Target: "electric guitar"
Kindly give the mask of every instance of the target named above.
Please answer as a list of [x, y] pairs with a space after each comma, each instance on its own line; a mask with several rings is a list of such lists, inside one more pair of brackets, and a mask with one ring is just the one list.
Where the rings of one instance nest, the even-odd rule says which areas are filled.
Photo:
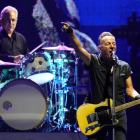
[[[113, 109], [112, 111], [112, 106], [113, 102], [112, 99], [106, 99], [106, 100], [98, 104], [84, 104], [79, 107], [77, 111], [77, 120], [80, 128], [83, 134], [88, 135], [92, 135], [96, 133], [101, 130], [104, 126], [110, 126], [112, 125], [111, 116]], [[136, 105], [140, 104], [140, 99], [115, 107], [115, 112], [119, 112], [120, 111]], [[116, 118], [115, 123], [115, 125], [119, 122]]]

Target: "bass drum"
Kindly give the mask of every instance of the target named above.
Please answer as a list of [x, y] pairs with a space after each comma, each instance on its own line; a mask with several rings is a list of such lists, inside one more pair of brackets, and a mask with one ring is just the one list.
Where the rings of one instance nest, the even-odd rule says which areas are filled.
[[43, 121], [47, 111], [47, 98], [44, 93], [40, 86], [38, 85], [34, 82], [28, 79], [15, 79], [6, 84], [1, 90], [0, 95], [0, 115], [5, 123], [11, 127], [18, 130], [28, 130], [32, 129], [36, 127]]

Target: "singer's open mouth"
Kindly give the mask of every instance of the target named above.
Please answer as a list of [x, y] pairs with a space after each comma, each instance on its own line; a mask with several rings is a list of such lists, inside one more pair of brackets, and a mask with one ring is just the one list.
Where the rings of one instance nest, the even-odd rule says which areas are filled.
[[111, 53], [112, 53], [112, 51], [116, 52], [114, 51], [116, 50], [112, 50], [108, 52]]

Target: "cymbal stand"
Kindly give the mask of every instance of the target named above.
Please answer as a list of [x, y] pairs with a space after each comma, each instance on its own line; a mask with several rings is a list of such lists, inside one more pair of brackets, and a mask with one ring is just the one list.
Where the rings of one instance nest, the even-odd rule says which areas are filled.
[[18, 70], [18, 72], [19, 76], [17, 77], [22, 78], [23, 76], [22, 75], [23, 71], [22, 67], [23, 69], [23, 63], [21, 61], [20, 66]]
[[62, 57], [62, 61], [61, 58], [60, 52], [58, 55], [58, 59], [60, 59], [61, 61], [58, 61], [56, 68], [57, 68], [57, 78], [55, 82], [55, 96], [56, 108], [56, 112], [53, 116], [53, 120], [55, 120], [57, 115], [59, 116], [59, 118], [57, 122], [56, 123], [58, 124], [58, 128], [61, 128], [63, 124], [65, 117], [65, 110], [64, 106], [65, 108], [64, 100], [65, 102], [64, 97], [65, 95], [63, 94], [66, 94], [65, 85], [66, 87], [66, 82], [64, 78], [64, 60]]

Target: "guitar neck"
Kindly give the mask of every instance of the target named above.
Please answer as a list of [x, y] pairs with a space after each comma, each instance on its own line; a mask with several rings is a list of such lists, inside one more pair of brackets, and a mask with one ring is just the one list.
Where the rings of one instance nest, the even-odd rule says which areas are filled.
[[[139, 100], [133, 101], [119, 106], [115, 107], [115, 112], [120, 112], [118, 111], [124, 110], [133, 106], [140, 104], [140, 98]], [[112, 109], [111, 110], [112, 112]]]

